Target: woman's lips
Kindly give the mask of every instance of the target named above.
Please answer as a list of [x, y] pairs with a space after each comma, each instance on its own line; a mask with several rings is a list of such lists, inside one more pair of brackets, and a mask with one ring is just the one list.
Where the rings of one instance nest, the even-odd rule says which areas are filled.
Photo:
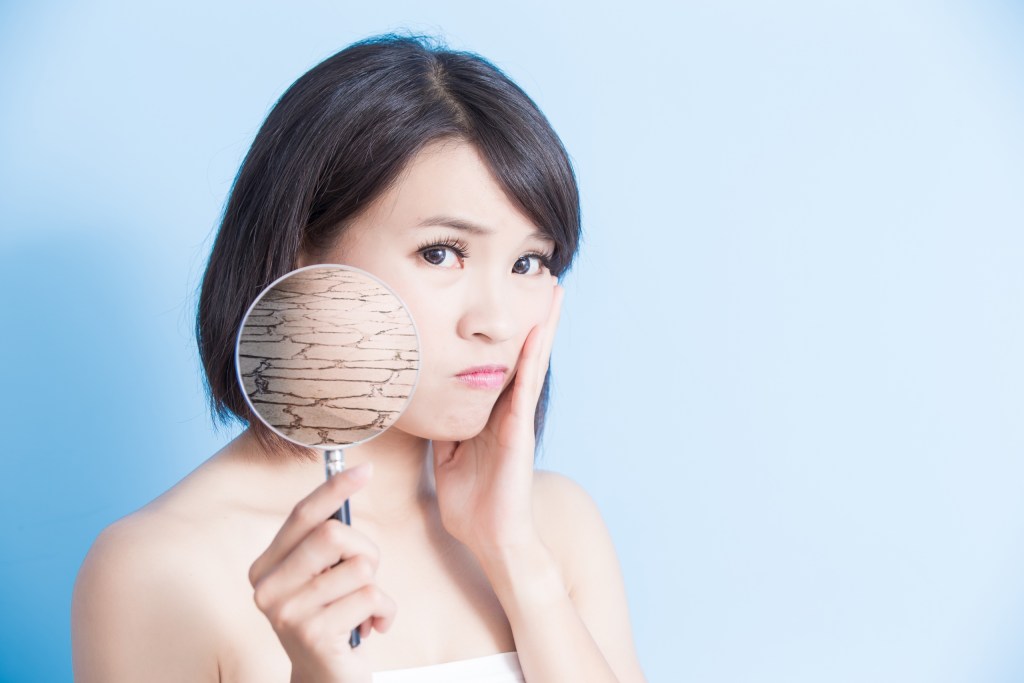
[[481, 366], [467, 369], [455, 376], [458, 380], [470, 387], [484, 389], [501, 389], [504, 383], [505, 374], [508, 369], [503, 366], [492, 365], [490, 366]]

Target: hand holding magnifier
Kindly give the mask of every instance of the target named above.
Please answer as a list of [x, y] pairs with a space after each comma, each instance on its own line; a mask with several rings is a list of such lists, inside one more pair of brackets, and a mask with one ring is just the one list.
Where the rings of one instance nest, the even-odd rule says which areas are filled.
[[[344, 447], [365, 443], [393, 425], [411, 400], [418, 377], [420, 358], [418, 335], [410, 313], [395, 293], [368, 272], [342, 265], [318, 265], [294, 270], [269, 285], [250, 307], [240, 327], [235, 352], [237, 374], [248, 404], [257, 418], [278, 436], [301, 446], [324, 450], [327, 478], [344, 471]], [[349, 500], [332, 517], [351, 525]], [[351, 631], [350, 646], [359, 646], [358, 628]]]

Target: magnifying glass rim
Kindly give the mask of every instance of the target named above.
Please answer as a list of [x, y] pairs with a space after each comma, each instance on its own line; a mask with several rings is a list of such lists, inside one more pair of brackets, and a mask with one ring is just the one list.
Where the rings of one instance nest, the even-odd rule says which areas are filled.
[[389, 286], [376, 276], [362, 269], [345, 264], [319, 263], [291, 270], [273, 281], [262, 290], [249, 307], [243, 317], [236, 336], [234, 355], [235, 372], [241, 392], [254, 417], [261, 422], [274, 433], [285, 440], [302, 447], [323, 450], [335, 450], [357, 446], [369, 441], [383, 433], [387, 428], [380, 430], [368, 437], [351, 443], [330, 445], [322, 444], [312, 445], [299, 441], [284, 434], [266, 420], [255, 407], [246, 390], [240, 364], [240, 349], [241, 339], [247, 321], [256, 306], [276, 285], [300, 272], [315, 269], [330, 269], [351, 271], [364, 275], [376, 282], [397, 299], [409, 317], [416, 339], [416, 348], [418, 357], [415, 370], [415, 377], [412, 388], [403, 406], [395, 420], [399, 419], [408, 407], [414, 395], [419, 382], [422, 359], [422, 350], [418, 329], [411, 311], [402, 298]]

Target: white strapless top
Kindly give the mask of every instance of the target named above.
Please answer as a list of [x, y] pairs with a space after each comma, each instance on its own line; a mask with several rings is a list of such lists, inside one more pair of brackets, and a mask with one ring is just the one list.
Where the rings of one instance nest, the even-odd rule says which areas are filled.
[[383, 671], [373, 673], [373, 683], [525, 683], [516, 651], [427, 666]]

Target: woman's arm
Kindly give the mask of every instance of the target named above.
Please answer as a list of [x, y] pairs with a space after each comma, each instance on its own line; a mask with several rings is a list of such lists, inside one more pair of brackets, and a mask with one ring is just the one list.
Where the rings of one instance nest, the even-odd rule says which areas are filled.
[[173, 552], [174, 545], [162, 525], [152, 525], [151, 521], [126, 518], [105, 529], [95, 541], [79, 572], [74, 589], [71, 613], [74, 680], [78, 683], [123, 683], [174, 681], [218, 682], [219, 678], [217, 658], [213, 648], [215, 623], [205, 604], [213, 604], [190, 579], [195, 568], [188, 565], [190, 554]]
[[639, 683], [645, 680], [634, 649], [624, 585], [613, 545], [596, 505], [583, 489], [566, 477], [548, 472], [536, 472], [534, 514], [546, 531], [544, 539], [519, 548], [508, 548], [480, 560], [509, 619], [526, 680], [530, 683], [573, 681]]

